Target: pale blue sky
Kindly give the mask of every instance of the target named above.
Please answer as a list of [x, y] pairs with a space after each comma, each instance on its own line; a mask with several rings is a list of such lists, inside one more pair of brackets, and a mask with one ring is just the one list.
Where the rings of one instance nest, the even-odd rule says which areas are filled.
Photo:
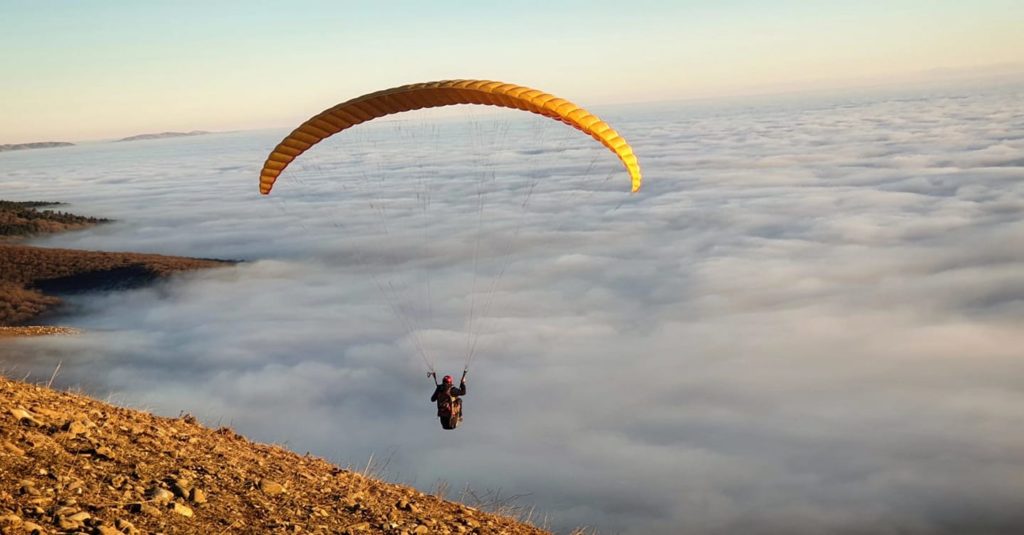
[[515, 2], [305, 2], [301, 3], [204, 1], [148, 2], [114, 1], [70, 2], [0, 1], [0, 19], [5, 20], [0, 61], [0, 143], [111, 137], [167, 129], [221, 129], [285, 126], [331, 104], [376, 89], [417, 81], [451, 78], [490, 78], [537, 87], [585, 105], [834, 87], [942, 69], [978, 68], [1022, 62], [1024, 2], [1004, 0], [898, 0], [882, 2], [608, 1]]

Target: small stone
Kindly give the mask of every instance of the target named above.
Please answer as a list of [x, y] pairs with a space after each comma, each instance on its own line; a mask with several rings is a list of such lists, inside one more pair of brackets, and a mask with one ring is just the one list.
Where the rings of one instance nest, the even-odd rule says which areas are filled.
[[356, 533], [356, 532], [369, 530], [371, 526], [369, 522], [361, 522], [347, 526], [345, 531], [348, 533]]
[[189, 498], [191, 501], [197, 504], [203, 504], [207, 503], [207, 498], [204, 491], [199, 488], [193, 488], [190, 493]]
[[35, 415], [22, 408], [10, 408], [9, 413], [20, 423], [32, 426], [40, 426], [42, 425]]
[[57, 524], [58, 527], [63, 530], [76, 530], [82, 527], [82, 523], [77, 521], [72, 520], [66, 517], [59, 517]]
[[31, 481], [23, 480], [19, 482], [19, 490], [20, 494], [24, 495], [33, 496], [37, 496], [41, 495], [41, 491], [37, 488], [34, 485]]
[[63, 425], [62, 430], [72, 436], [83, 435], [88, 433], [89, 427], [83, 422], [79, 420], [73, 420]]
[[178, 496], [184, 498], [188, 498], [193, 484], [186, 478], [176, 478], [171, 485], [171, 490]]
[[34, 535], [39, 534], [45, 533], [44, 529], [39, 525], [33, 522], [25, 521], [21, 526], [22, 531], [28, 534]]
[[112, 526], [106, 525], [101, 525], [93, 528], [93, 535], [123, 535], [123, 531], [119, 530]]
[[416, 527], [413, 531], [414, 534], [425, 534], [430, 532], [429, 528], [425, 525], [421, 524]]
[[76, 522], [83, 523], [91, 518], [92, 518], [90, 513], [82, 511], [71, 515], [67, 517], [68, 519]]
[[122, 519], [116, 519], [115, 522], [115, 527], [122, 532], [134, 533], [138, 531], [132, 523], [126, 520]]
[[96, 457], [107, 460], [110, 460], [114, 458], [114, 454], [111, 448], [104, 446], [95, 449], [93, 453]]
[[2, 441], [0, 444], [0, 450], [1, 450], [15, 456], [25, 456], [25, 451], [19, 448], [11, 442], [7, 441]]
[[140, 513], [145, 514], [151, 516], [159, 516], [161, 513], [159, 509], [153, 506], [148, 503], [141, 503], [138, 502], [134, 503], [128, 504], [127, 508], [130, 512], [135, 513]]
[[481, 527], [480, 523], [474, 519], [470, 517], [467, 517], [463, 519], [463, 523], [470, 527], [475, 529]]
[[280, 484], [268, 479], [264, 479], [260, 481], [259, 486], [260, 490], [265, 494], [270, 495], [275, 495], [283, 493], [285, 491], [284, 487]]
[[11, 513], [0, 516], [0, 526], [11, 526], [15, 527], [21, 525], [23, 521], [18, 515]]
[[172, 502], [169, 507], [172, 511], [180, 515], [190, 518], [193, 516], [193, 512], [191, 508], [183, 504], [176, 502]]
[[169, 491], [160, 487], [152, 487], [147, 490], [146, 495], [150, 501], [157, 503], [167, 503], [174, 499], [174, 495]]

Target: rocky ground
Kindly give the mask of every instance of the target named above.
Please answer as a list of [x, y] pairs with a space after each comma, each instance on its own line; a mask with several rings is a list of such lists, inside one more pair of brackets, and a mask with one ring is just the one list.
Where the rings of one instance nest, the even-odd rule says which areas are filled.
[[0, 377], [0, 533], [79, 533], [101, 535], [149, 533], [198, 533], [447, 534], [532, 534], [547, 533], [534, 527], [419, 492], [413, 488], [380, 482], [357, 472], [342, 469], [316, 457], [299, 455], [275, 446], [252, 443], [228, 428], [208, 429], [187, 414], [173, 420], [110, 405], [84, 396]]
[[11, 337], [42, 336], [79, 334], [81, 332], [70, 327], [52, 326], [24, 326], [18, 327], [0, 326], [0, 338]]

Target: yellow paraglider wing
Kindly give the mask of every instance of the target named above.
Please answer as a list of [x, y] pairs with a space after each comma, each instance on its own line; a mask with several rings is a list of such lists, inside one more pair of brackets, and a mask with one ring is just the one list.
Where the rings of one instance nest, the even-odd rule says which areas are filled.
[[610, 126], [584, 109], [568, 101], [534, 89], [495, 81], [475, 80], [450, 80], [406, 85], [372, 93], [344, 102], [322, 112], [303, 123], [277, 145], [265, 161], [260, 178], [260, 192], [265, 195], [270, 192], [277, 178], [292, 161], [315, 144], [328, 137], [358, 124], [388, 115], [412, 110], [461, 104], [489, 105], [523, 110], [559, 120], [591, 136], [617, 155], [629, 172], [633, 193], [641, 187], [641, 173], [637, 159], [628, 143]]

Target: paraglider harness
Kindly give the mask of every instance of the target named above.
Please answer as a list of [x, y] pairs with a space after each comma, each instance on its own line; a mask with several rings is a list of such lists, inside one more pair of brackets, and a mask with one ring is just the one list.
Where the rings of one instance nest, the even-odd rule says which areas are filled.
[[[436, 373], [432, 371], [427, 374], [434, 378], [435, 386], [435, 392], [438, 408], [437, 414], [440, 420], [443, 429], [450, 430], [457, 428], [461, 422], [463, 414], [462, 409], [462, 401], [460, 397], [452, 395], [451, 391], [457, 387], [450, 385], [446, 388], [442, 388], [442, 384], [437, 381]], [[463, 385], [468, 371], [464, 369], [462, 376], [460, 380], [460, 385]]]

